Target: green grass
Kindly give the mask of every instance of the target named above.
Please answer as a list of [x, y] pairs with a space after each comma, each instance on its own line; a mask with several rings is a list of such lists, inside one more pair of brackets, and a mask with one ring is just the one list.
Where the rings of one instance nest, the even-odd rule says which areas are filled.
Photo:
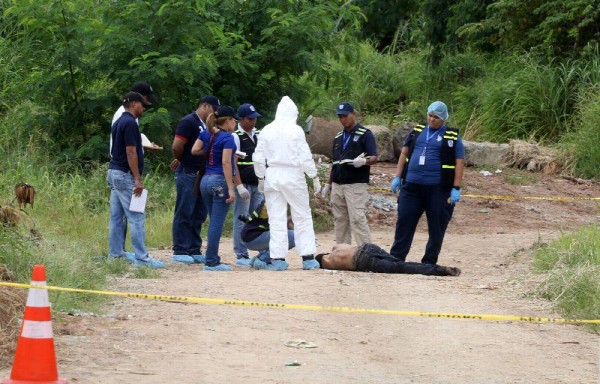
[[[600, 227], [593, 225], [577, 231], [571, 234], [567, 234], [550, 244], [541, 247], [534, 253], [534, 268], [545, 275], [542, 283], [538, 289], [541, 296], [552, 301], [559, 310], [566, 318], [591, 319], [600, 319]], [[596, 332], [600, 331], [600, 326], [594, 325], [590, 327]]]

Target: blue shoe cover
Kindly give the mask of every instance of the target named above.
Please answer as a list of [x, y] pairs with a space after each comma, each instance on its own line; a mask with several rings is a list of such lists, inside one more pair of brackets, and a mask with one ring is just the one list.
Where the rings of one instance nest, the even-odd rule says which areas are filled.
[[135, 263], [136, 259], [135, 254], [131, 252], [124, 252], [124, 258], [128, 261], [132, 263]]
[[193, 255], [191, 256], [196, 264], [205, 264], [206, 262], [206, 256], [201, 254], [196, 254], [198, 255]]
[[248, 268], [249, 267], [251, 267], [252, 260], [249, 258], [245, 258], [241, 257], [243, 258], [238, 258], [235, 263], [236, 266]]
[[190, 256], [186, 255], [173, 255], [172, 257], [172, 261], [176, 263], [180, 263], [189, 265], [190, 264], [194, 264], [194, 258]]
[[255, 261], [254, 266], [255, 269], [261, 269], [275, 271], [283, 271], [287, 269], [288, 268], [288, 264], [285, 260], [281, 259], [272, 259], [271, 263], [266, 263], [263, 261], [257, 258]]
[[153, 268], [164, 268], [164, 264], [162, 261], [151, 259], [153, 258], [148, 257], [144, 260], [138, 259], [135, 260], [134, 265], [138, 267], [143, 266], [147, 266]]
[[219, 264], [211, 267], [206, 265], [203, 268], [204, 271], [232, 271], [231, 267], [225, 264]]
[[303, 268], [304, 270], [319, 269], [320, 267], [319, 262], [318, 264], [317, 260], [312, 259], [310, 260], [304, 260], [303, 263]]

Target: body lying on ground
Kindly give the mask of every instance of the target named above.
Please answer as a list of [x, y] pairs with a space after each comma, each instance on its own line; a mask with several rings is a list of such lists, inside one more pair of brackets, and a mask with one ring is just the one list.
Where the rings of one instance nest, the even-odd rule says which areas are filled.
[[331, 253], [317, 255], [316, 259], [323, 269], [354, 271], [384, 273], [409, 274], [416, 274], [440, 276], [458, 276], [461, 272], [460, 268], [430, 264], [426, 264], [411, 262], [405, 262], [402, 260], [394, 257], [376, 245], [371, 243], [366, 243], [359, 246], [354, 246], [346, 244], [341, 244], [334, 246]]

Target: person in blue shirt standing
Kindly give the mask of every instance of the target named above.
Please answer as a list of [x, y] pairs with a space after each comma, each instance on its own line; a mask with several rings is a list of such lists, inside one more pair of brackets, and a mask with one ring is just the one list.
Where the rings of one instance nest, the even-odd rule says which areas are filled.
[[391, 184], [392, 193], [400, 192], [398, 199], [398, 214], [394, 242], [390, 251], [391, 255], [404, 261], [410, 249], [420, 217], [425, 212], [427, 218], [429, 237], [421, 263], [436, 265], [446, 230], [451, 219], [455, 204], [460, 201], [460, 186], [462, 181], [464, 168], [464, 147], [457, 130], [446, 125], [449, 116], [447, 107], [442, 101], [435, 101], [428, 108], [427, 126], [416, 126], [408, 135], [404, 142], [398, 162], [396, 175]]
[[220, 105], [219, 98], [210, 95], [202, 98], [198, 104], [197, 109], [180, 120], [177, 126], [172, 146], [172, 150], [175, 157], [170, 167], [176, 170], [176, 186], [177, 194], [172, 227], [173, 249], [172, 261], [185, 264], [204, 263], [206, 258], [201, 253], [202, 240], [200, 233], [207, 216], [207, 209], [199, 191], [194, 191], [194, 186], [197, 177], [202, 177], [206, 164], [206, 157], [193, 155], [191, 151], [193, 145], [201, 132], [207, 129], [205, 121], [211, 113], [215, 112]]
[[232, 271], [231, 267], [222, 263], [219, 254], [219, 243], [226, 218], [231, 205], [235, 199], [233, 179], [235, 172], [234, 154], [236, 150], [234, 139], [231, 134], [236, 126], [235, 111], [229, 106], [220, 106], [215, 113], [210, 114], [206, 122], [208, 129], [202, 132], [194, 144], [191, 151], [193, 155], [207, 155], [205, 174], [201, 180], [200, 187], [202, 197], [206, 205], [210, 219], [208, 231], [208, 242], [205, 265], [203, 269], [207, 271]]
[[[155, 268], [165, 267], [163, 262], [151, 259], [145, 245], [145, 213], [132, 211], [129, 209], [132, 196], [141, 196], [144, 189], [142, 178], [144, 167], [144, 159], [141, 135], [136, 119], [141, 116], [150, 105], [139, 92], [128, 92], [123, 99], [124, 113], [113, 125], [111, 131], [112, 142], [111, 153], [111, 159], [107, 174], [107, 182], [110, 188], [109, 253], [109, 257], [120, 258], [126, 258], [138, 266], [149, 266]], [[125, 215], [129, 223], [132, 245], [135, 255], [129, 255], [123, 250], [124, 238], [123, 224]]]

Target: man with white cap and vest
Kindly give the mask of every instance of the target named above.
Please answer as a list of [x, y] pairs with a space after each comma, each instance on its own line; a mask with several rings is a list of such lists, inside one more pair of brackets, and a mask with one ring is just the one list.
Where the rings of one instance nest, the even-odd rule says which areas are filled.
[[421, 263], [433, 265], [437, 264], [447, 226], [451, 219], [455, 204], [460, 201], [460, 186], [462, 181], [464, 168], [464, 147], [457, 130], [446, 125], [449, 115], [446, 104], [440, 101], [435, 101], [427, 109], [427, 126], [416, 126], [405, 139], [398, 162], [396, 175], [391, 184], [392, 193], [400, 192], [398, 199], [398, 214], [394, 242], [389, 253], [404, 262], [410, 249], [416, 228], [421, 216], [425, 212], [427, 218], [429, 237]]
[[176, 170], [176, 189], [177, 193], [172, 227], [173, 251], [172, 261], [185, 264], [204, 263], [206, 257], [201, 253], [202, 241], [200, 233], [207, 216], [207, 208], [199, 191], [194, 189], [194, 185], [203, 176], [206, 165], [206, 156], [192, 155], [191, 150], [200, 133], [206, 129], [206, 120], [210, 114], [215, 112], [220, 105], [219, 99], [212, 95], [207, 95], [200, 100], [195, 111], [183, 117], [178, 123], [172, 145], [172, 150], [175, 158], [171, 163], [171, 168]]
[[334, 138], [332, 154], [333, 164], [328, 183], [324, 187], [321, 195], [325, 199], [331, 188], [331, 197], [332, 211], [334, 218], [334, 230], [337, 244], [351, 244], [353, 236], [357, 245], [372, 242], [367, 217], [367, 205], [369, 196], [367, 188], [370, 175], [370, 165], [377, 163], [377, 152], [375, 139], [373, 133], [356, 121], [356, 113], [351, 103], [343, 102], [338, 105], [336, 112], [343, 128]]
[[315, 191], [320, 191], [320, 184], [317, 174], [317, 170], [303, 130], [297, 125], [298, 109], [295, 104], [288, 96], [284, 96], [278, 105], [274, 121], [263, 128], [253, 156], [255, 174], [259, 179], [259, 190], [264, 191], [266, 203], [269, 214], [270, 239], [269, 243], [270, 259], [261, 269], [281, 271], [287, 269], [288, 264], [285, 260], [288, 250], [287, 211], [289, 203], [294, 229], [295, 242], [297, 253], [303, 258], [303, 269], [316, 269], [319, 265], [314, 258], [316, 250], [316, 242], [305, 174], [312, 178]]
[[241, 216], [247, 216], [256, 209], [264, 198], [263, 194], [258, 189], [258, 178], [254, 171], [253, 155], [259, 138], [259, 132], [255, 128], [257, 120], [261, 116], [252, 104], [246, 103], [240, 106], [237, 111], [238, 126], [233, 135], [237, 150], [235, 159], [239, 172], [235, 178], [239, 177], [235, 191], [236, 197], [234, 204], [233, 229], [233, 242], [234, 252], [236, 256], [236, 265], [244, 267], [250, 267], [250, 259], [248, 253], [248, 249], [241, 238], [241, 233], [245, 223], [238, 218]]

